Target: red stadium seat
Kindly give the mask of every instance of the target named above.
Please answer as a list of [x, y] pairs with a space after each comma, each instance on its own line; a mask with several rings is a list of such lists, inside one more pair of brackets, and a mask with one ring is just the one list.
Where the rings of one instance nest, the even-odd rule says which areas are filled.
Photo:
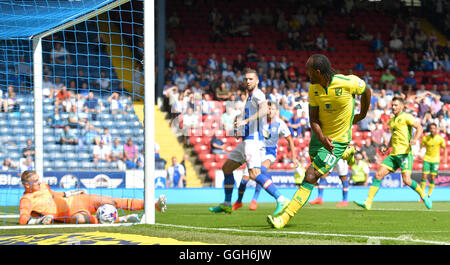
[[270, 169], [279, 170], [283, 170], [284, 168], [284, 164], [279, 162], [274, 162], [276, 163], [273, 163], [271, 167], [270, 168]]

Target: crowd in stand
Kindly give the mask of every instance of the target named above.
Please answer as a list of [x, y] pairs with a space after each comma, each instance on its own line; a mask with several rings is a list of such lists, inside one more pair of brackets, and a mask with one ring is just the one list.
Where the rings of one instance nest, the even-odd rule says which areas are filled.
[[[373, 91], [371, 107], [366, 119], [358, 123], [358, 130], [370, 132], [372, 136], [357, 148], [363, 155], [366, 160], [372, 163], [381, 162], [376, 148], [389, 142], [390, 134], [387, 123], [391, 113], [391, 99], [395, 96], [404, 97], [407, 103], [407, 111], [417, 113], [426, 132], [432, 122], [436, 123], [443, 134], [450, 135], [450, 92], [448, 88], [448, 78], [450, 71], [450, 41], [440, 44], [434, 32], [427, 34], [415, 17], [401, 18], [395, 20], [386, 42], [387, 38], [380, 33], [370, 34], [362, 27], [357, 27], [353, 23], [346, 31], [347, 39], [367, 40], [367, 48], [375, 55], [374, 69], [380, 73], [379, 79], [373, 77], [374, 72], [364, 69], [364, 65], [359, 64], [353, 69], [336, 69], [338, 73], [347, 74], [351, 73], [358, 74]], [[227, 61], [226, 57], [218, 58], [213, 52], [205, 64], [200, 63], [192, 53], [188, 54], [183, 63], [177, 65], [176, 43], [172, 39], [166, 62], [166, 83], [163, 89], [166, 110], [172, 113], [172, 119], [183, 113], [183, 123], [191, 128], [197, 128], [202, 115], [218, 115], [211, 111], [214, 104], [210, 101], [225, 101], [235, 103], [232, 108], [226, 108], [225, 113], [220, 113], [223, 126], [226, 130], [230, 130], [235, 116], [239, 114], [245, 99], [242, 73], [245, 67], [251, 67], [257, 70], [259, 78], [259, 86], [269, 100], [276, 101], [280, 106], [280, 116], [288, 125], [294, 138], [303, 138], [309, 129], [308, 112], [308, 89], [310, 84], [304, 73], [299, 72], [292, 59], [287, 56], [271, 56], [267, 58], [259, 54], [253, 43], [249, 43], [247, 49], [236, 55], [234, 61]], [[245, 37], [249, 27], [257, 23], [266, 23], [275, 24], [278, 31], [286, 32], [288, 38], [282, 45], [294, 50], [333, 51], [322, 32], [318, 34], [318, 39], [299, 39], [300, 35], [311, 27], [323, 22], [323, 14], [317, 9], [304, 7], [287, 19], [282, 11], [271, 15], [255, 10], [251, 17], [244, 9], [241, 19], [234, 19], [231, 14], [224, 18], [215, 8], [210, 11], [209, 22], [212, 28], [211, 35], [212, 41], [221, 41], [224, 35], [240, 34]], [[398, 64], [395, 56], [401, 53], [406, 55], [411, 62], [406, 68]], [[357, 101], [355, 113], [359, 111], [359, 105]], [[222, 149], [218, 146], [216, 152], [221, 153]], [[244, 30], [235, 32], [236, 27]], [[352, 12], [351, 8], [342, 13]]]

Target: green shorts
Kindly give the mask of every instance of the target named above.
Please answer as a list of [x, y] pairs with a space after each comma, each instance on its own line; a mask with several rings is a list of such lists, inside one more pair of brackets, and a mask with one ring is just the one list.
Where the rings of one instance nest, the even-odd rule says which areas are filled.
[[438, 174], [439, 167], [439, 163], [435, 163], [426, 161], [423, 161], [423, 168], [422, 170], [423, 174], [427, 174], [436, 175]]
[[313, 167], [323, 175], [327, 173], [334, 168], [334, 167], [341, 158], [343, 154], [348, 147], [349, 143], [344, 143], [333, 141], [334, 148], [332, 153], [325, 149], [320, 141], [313, 135], [312, 135], [309, 146], [309, 153]]
[[407, 171], [412, 171], [413, 160], [413, 156], [410, 152], [409, 154], [391, 155], [388, 156], [383, 160], [382, 165], [389, 169], [391, 172], [395, 172], [400, 167], [402, 172]]

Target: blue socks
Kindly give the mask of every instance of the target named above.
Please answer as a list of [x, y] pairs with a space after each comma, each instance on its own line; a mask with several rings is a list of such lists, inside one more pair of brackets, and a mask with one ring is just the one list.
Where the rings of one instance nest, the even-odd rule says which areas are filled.
[[348, 199], [349, 182], [347, 179], [346, 181], [342, 181], [343, 189], [343, 201], [347, 201]]
[[271, 179], [264, 174], [262, 173], [256, 177], [255, 181], [259, 184], [273, 197], [278, 200], [282, 195], [281, 194], [273, 183]]
[[324, 178], [320, 178], [319, 180], [318, 191], [318, 198], [322, 198], [321, 199], [323, 198], [323, 194], [326, 181]]
[[224, 176], [224, 181], [225, 199], [225, 204], [227, 205], [231, 205], [232, 194], [235, 183], [234, 175], [232, 174], [227, 174], [225, 175]]
[[243, 178], [242, 177], [238, 190], [238, 198], [236, 202], [241, 203], [242, 201], [243, 196], [246, 189], [246, 184], [247, 186], [248, 181]]

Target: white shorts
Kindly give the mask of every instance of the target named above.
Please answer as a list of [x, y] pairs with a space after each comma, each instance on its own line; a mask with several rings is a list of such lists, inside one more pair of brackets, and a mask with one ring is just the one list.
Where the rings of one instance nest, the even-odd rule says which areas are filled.
[[[263, 157], [262, 162], [263, 162], [267, 160], [269, 160], [272, 165], [276, 160], [276, 158], [271, 154], [267, 155], [267, 154]], [[246, 166], [243, 172], [243, 176], [249, 176], [248, 167]]]
[[339, 176], [347, 176], [348, 174], [348, 164], [346, 160], [340, 159], [336, 165], [334, 169], [335, 169]]
[[245, 140], [235, 147], [228, 157], [229, 159], [242, 164], [246, 162], [248, 168], [260, 168], [263, 160], [262, 160], [265, 154], [265, 144], [261, 141], [249, 140]]

